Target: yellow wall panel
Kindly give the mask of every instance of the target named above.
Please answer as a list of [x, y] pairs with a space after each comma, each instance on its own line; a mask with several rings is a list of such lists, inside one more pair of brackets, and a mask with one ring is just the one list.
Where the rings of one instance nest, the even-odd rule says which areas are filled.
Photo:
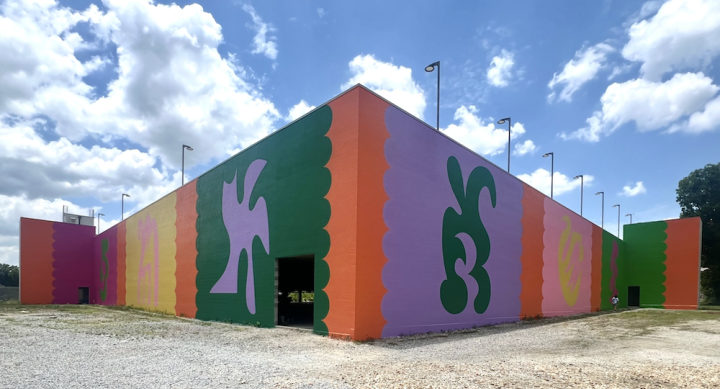
[[176, 266], [175, 260], [176, 252], [176, 194], [173, 193], [134, 215], [127, 220], [127, 239], [126, 282], [127, 305], [160, 311], [174, 313], [176, 300], [175, 292], [176, 282], [175, 276]]

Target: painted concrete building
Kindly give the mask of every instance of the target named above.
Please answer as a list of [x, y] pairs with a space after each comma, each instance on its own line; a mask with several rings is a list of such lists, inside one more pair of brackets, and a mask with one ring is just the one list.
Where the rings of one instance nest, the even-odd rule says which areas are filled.
[[77, 303], [82, 298], [93, 304], [132, 306], [200, 319], [271, 326], [290, 325], [311, 327], [316, 333], [358, 340], [455, 329], [520, 320], [527, 317], [565, 315], [611, 309], [611, 296], [619, 295], [621, 308], [630, 304], [646, 307], [696, 309], [698, 304], [701, 222], [696, 218], [625, 225], [625, 240], [620, 240], [439, 132], [359, 85], [236, 155], [96, 237], [92, 227], [21, 218], [21, 302], [26, 304]]

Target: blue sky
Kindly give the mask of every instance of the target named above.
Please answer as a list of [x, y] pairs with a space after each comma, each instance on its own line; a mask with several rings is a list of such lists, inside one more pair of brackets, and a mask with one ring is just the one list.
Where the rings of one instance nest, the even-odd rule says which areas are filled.
[[186, 154], [186, 179], [192, 179], [229, 156], [359, 81], [434, 126], [435, 122], [436, 74], [423, 71], [430, 62], [441, 61], [440, 129], [503, 168], [507, 166], [507, 127], [493, 123], [509, 115], [514, 122], [511, 173], [549, 194], [550, 160], [541, 155], [555, 152], [555, 199], [575, 211], [580, 211], [579, 173], [586, 176], [584, 216], [600, 225], [600, 190], [606, 193], [605, 228], [616, 232], [618, 202], [623, 216], [632, 212], [636, 222], [678, 217], [675, 191], [678, 181], [693, 170], [720, 161], [720, 74], [717, 69], [720, 48], [720, 4], [706, 0], [632, 1], [475, 1], [355, 2], [321, 1], [214, 1], [196, 2], [0, 0], [0, 50], [8, 54], [0, 58], [0, 257], [0, 262], [17, 264], [18, 218], [22, 216], [59, 220], [63, 203], [79, 214], [93, 208], [103, 213], [103, 230], [120, 219], [120, 193], [132, 194], [124, 208], [129, 215], [179, 186], [180, 152], [183, 142], [196, 148]]

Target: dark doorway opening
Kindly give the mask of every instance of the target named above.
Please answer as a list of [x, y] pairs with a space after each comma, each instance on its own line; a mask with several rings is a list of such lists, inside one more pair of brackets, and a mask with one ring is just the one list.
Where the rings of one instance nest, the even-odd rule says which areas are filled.
[[276, 325], [313, 329], [314, 303], [314, 255], [309, 255], [277, 259], [277, 306]]
[[628, 289], [628, 307], [639, 307], [640, 305], [640, 287], [638, 286], [629, 286]]
[[78, 290], [78, 304], [88, 304], [89, 302], [89, 287], [79, 287]]

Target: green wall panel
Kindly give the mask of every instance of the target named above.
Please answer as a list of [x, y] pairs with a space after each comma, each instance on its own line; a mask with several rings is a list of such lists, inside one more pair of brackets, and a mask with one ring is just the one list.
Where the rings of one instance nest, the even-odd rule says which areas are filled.
[[[315, 254], [315, 332], [328, 333], [323, 321], [329, 309], [328, 298], [322, 290], [329, 280], [329, 269], [324, 259], [329, 250], [330, 240], [325, 228], [330, 216], [330, 205], [324, 197], [330, 189], [331, 178], [329, 170], [325, 167], [331, 155], [331, 142], [326, 136], [332, 121], [332, 111], [326, 105], [299, 121], [243, 151], [199, 178], [197, 189], [197, 270], [197, 319], [274, 326], [275, 270], [275, 259], [308, 254]], [[261, 198], [266, 202], [269, 253], [259, 234], [252, 238], [255, 302], [253, 309], [249, 308], [246, 297], [246, 279], [248, 272], [248, 252], [244, 248], [240, 254], [237, 272], [237, 287], [235, 293], [210, 293], [226, 271], [231, 250], [230, 237], [223, 218], [223, 186], [234, 181], [237, 186], [237, 202], [243, 205], [245, 174], [256, 159], [266, 161], [251, 191], [249, 206], [251, 211], [263, 208], [258, 205]], [[226, 213], [225, 220], [230, 220]]]
[[626, 225], [623, 230], [626, 247], [627, 281], [627, 286], [640, 286], [640, 307], [648, 307], [663, 308], [666, 277], [664, 273], [666, 269], [665, 262], [666, 257], [665, 252], [667, 246], [665, 242], [667, 237], [666, 232], [667, 222], [657, 222]]

